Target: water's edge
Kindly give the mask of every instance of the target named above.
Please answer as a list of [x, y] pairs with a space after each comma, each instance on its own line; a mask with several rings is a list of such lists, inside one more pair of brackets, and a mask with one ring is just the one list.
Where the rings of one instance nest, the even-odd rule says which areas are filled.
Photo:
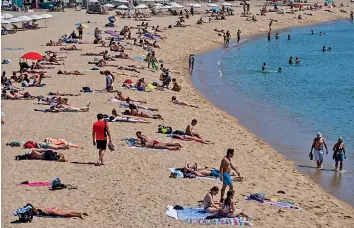
[[[274, 121], [275, 119], [271, 111], [259, 104], [253, 102], [247, 97], [241, 94], [221, 80], [214, 80], [220, 75], [218, 63], [226, 50], [222, 46], [215, 49], [200, 53], [196, 57], [194, 71], [191, 76], [191, 80], [195, 89], [200, 92], [201, 95], [215, 106], [230, 115], [234, 117], [246, 128], [252, 133], [266, 142], [279, 153], [284, 155], [289, 159], [294, 161], [298, 164], [305, 165], [310, 165], [307, 156], [310, 146], [307, 148], [296, 145], [291, 139], [296, 138], [298, 134], [302, 134], [304, 138], [312, 139], [313, 135], [309, 132], [299, 128], [294, 122], [288, 121], [289, 117], [284, 117], [276, 119], [278, 125], [285, 124], [290, 129], [294, 130], [291, 132], [286, 132], [286, 137], [280, 139], [275, 136], [270, 136], [268, 121]], [[323, 176], [315, 169], [310, 169], [307, 167], [297, 167], [300, 171], [306, 174], [317, 182], [324, 189], [336, 197], [354, 206], [354, 200], [339, 191], [334, 190], [330, 188], [330, 182], [341, 181], [340, 173], [333, 172]], [[265, 37], [265, 33], [245, 38], [250, 42], [261, 37]], [[227, 97], [234, 97], [237, 93], [237, 99], [233, 99], [232, 105], [228, 107]], [[262, 113], [262, 119], [257, 118], [257, 113]], [[317, 26], [312, 24], [301, 26], [302, 27]], [[278, 31], [280, 32], [289, 30], [292, 28], [287, 28]], [[321, 24], [336, 23], [336, 21], [332, 22], [318, 23]], [[231, 46], [235, 45], [234, 41]]]

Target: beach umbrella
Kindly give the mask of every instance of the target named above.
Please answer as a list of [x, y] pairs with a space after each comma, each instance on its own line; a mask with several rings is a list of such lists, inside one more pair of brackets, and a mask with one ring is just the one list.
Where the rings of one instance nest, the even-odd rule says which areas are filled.
[[135, 9], [146, 9], [149, 7], [144, 4], [141, 4], [137, 6], [136, 5]]
[[112, 4], [108, 4], [110, 3], [106, 4], [103, 6], [106, 8], [113, 8], [115, 6]]
[[22, 22], [22, 20], [18, 18], [11, 18], [6, 21], [9, 21], [11, 23], [15, 23]]
[[221, 4], [221, 5], [226, 6], [231, 6], [231, 4], [226, 2], [222, 3]]
[[206, 5], [209, 7], [218, 7], [218, 5], [214, 3], [211, 3]]
[[90, 27], [83, 23], [76, 23], [75, 26], [79, 27], [80, 25], [85, 28], [89, 28]]
[[12, 22], [7, 21], [9, 20], [1, 19], [1, 24], [10, 24]]
[[2, 16], [4, 19], [8, 19], [13, 18], [13, 15], [6, 13], [4, 14], [2, 14]]
[[31, 21], [33, 19], [27, 16], [19, 16], [18, 18], [25, 22]]
[[52, 17], [54, 16], [50, 14], [43, 14], [39, 16], [43, 19], [53, 18]]
[[36, 52], [29, 52], [25, 54], [20, 58], [32, 60], [42, 60], [43, 58], [44, 57], [40, 54]]
[[29, 17], [34, 20], [40, 20], [43, 18], [41, 16], [37, 15], [30, 15]]
[[118, 9], [128, 9], [130, 8], [125, 5], [121, 5], [116, 8]]
[[193, 4], [193, 7], [196, 8], [200, 8], [203, 7], [199, 4]]

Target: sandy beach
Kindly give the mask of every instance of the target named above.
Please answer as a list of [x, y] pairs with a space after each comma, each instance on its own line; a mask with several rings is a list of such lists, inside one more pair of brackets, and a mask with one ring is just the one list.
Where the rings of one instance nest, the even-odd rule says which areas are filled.
[[[114, 107], [119, 112], [125, 111], [118, 104], [107, 101], [116, 94], [104, 93], [84, 93], [80, 96], [68, 97], [71, 104], [77, 108], [90, 104], [90, 111], [81, 113], [45, 113], [32, 111], [49, 107], [36, 104], [37, 100], [2, 100], [2, 111], [6, 114], [2, 119], [5, 123], [2, 127], [2, 227], [192, 227], [198, 227], [167, 217], [165, 213], [167, 205], [196, 206], [213, 185], [221, 187], [221, 182], [201, 179], [179, 179], [169, 178], [171, 167], [183, 167], [186, 160], [210, 167], [218, 167], [228, 148], [235, 148], [234, 162], [244, 179], [243, 183], [234, 183], [236, 207], [243, 209], [253, 217], [254, 227], [314, 227], [349, 228], [354, 226], [354, 208], [327, 193], [308, 177], [297, 170], [294, 164], [240, 125], [237, 120], [211, 105], [193, 88], [188, 71], [188, 57], [190, 53], [202, 52], [221, 45], [224, 39], [213, 29], [229, 30], [234, 39], [239, 28], [242, 32], [242, 38], [268, 31], [269, 19], [275, 19], [272, 30], [340, 19], [349, 19], [349, 13], [343, 13], [339, 10], [354, 11], [354, 4], [349, 7], [331, 9], [333, 13], [320, 10], [309, 12], [312, 16], [302, 14], [302, 20], [297, 19], [298, 12], [294, 14], [283, 14], [269, 13], [265, 16], [257, 16], [257, 22], [250, 22], [239, 16], [243, 7], [235, 7], [235, 15], [223, 20], [197, 25], [198, 15], [185, 20], [188, 27], [167, 29], [160, 34], [168, 39], [157, 41], [162, 49], [155, 49], [156, 55], [172, 73], [182, 87], [181, 92], [155, 90], [151, 93], [120, 89], [123, 80], [143, 78], [149, 82], [159, 82], [160, 71], [142, 70], [138, 77], [117, 76], [113, 86], [131, 98], [147, 101], [147, 106], [156, 107], [164, 120], [149, 119], [150, 124], [118, 123], [108, 123], [116, 150], [106, 152], [104, 166], [97, 167], [89, 163], [96, 162], [98, 153], [91, 140], [92, 125], [98, 113], [109, 114]], [[96, 71], [88, 71], [92, 66], [87, 61], [93, 61], [93, 56], [79, 56], [83, 53], [90, 52], [97, 53], [108, 49], [93, 43], [93, 32], [96, 27], [103, 31], [112, 28], [104, 28], [108, 15], [90, 15], [69, 9], [63, 13], [53, 13], [53, 18], [47, 20], [47, 28], [2, 36], [2, 48], [25, 48], [17, 51], [2, 50], [2, 59], [11, 59], [12, 63], [1, 67], [9, 76], [19, 69], [18, 60], [24, 53], [32, 51], [43, 53], [48, 50], [59, 51], [59, 47], [46, 47], [46, 42], [57, 39], [64, 34], [70, 34], [75, 28], [74, 23], [85, 23], [90, 27], [84, 29], [83, 40], [89, 44], [77, 44], [83, 51], [59, 52], [59, 56], [67, 56], [63, 64], [47, 71], [50, 77], [43, 80], [46, 86], [41, 88], [25, 88], [30, 94], [47, 96], [49, 91], [57, 92], [78, 93], [82, 87], [88, 86], [93, 89], [104, 89], [106, 79]], [[41, 141], [47, 137], [65, 139], [84, 148], [64, 151], [70, 162], [65, 163], [42, 161], [17, 161], [13, 158], [29, 150], [5, 146], [10, 141]], [[71, 211], [88, 212], [89, 216], [82, 219], [37, 218], [30, 224], [11, 224], [18, 218], [10, 214], [28, 203]], [[178, 151], [164, 151], [131, 149], [120, 139], [135, 137], [135, 131], [141, 131], [150, 138], [165, 142], [180, 142], [183, 148]], [[196, 131], [206, 139], [216, 143], [211, 145], [175, 140], [157, 132], [158, 125], [170, 126], [174, 129], [184, 130], [192, 119], [198, 119]], [[285, 209], [244, 200], [244, 196], [260, 191], [268, 196], [292, 199], [302, 210]], [[78, 186], [73, 190], [49, 191], [47, 187], [21, 187], [15, 185], [24, 181], [50, 181], [58, 176], [64, 183]], [[177, 17], [150, 17], [149, 25], [158, 25], [162, 28], [175, 24]], [[120, 31], [125, 25], [134, 27], [142, 22], [131, 19], [117, 19], [115, 30]], [[130, 49], [125, 52], [130, 56], [142, 56], [148, 53], [140, 47], [122, 43]], [[121, 66], [136, 65], [147, 67], [147, 62], [119, 59], [113, 63]], [[197, 105], [198, 109], [176, 105], [171, 102], [172, 96], [189, 103]], [[57, 75], [58, 69], [68, 71], [78, 70], [86, 75]], [[111, 67], [105, 67], [101, 69], [134, 75], [135, 73]], [[252, 3], [251, 12], [255, 14], [259, 12], [261, 1]], [[132, 36], [136, 37], [136, 30], [132, 30]], [[286, 194], [277, 194], [282, 190]]]

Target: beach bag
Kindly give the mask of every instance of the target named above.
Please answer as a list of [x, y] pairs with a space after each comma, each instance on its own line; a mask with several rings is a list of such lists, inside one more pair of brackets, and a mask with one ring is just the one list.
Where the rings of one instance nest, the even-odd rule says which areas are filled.
[[265, 198], [265, 194], [261, 193], [255, 193], [250, 195], [246, 198], [249, 200], [255, 200], [259, 202], [264, 203]]
[[55, 178], [51, 183], [51, 190], [59, 190], [67, 188], [68, 187], [64, 184], [62, 184], [60, 179], [59, 178]]
[[35, 148], [35, 142], [33, 141], [27, 141], [24, 145], [23, 147], [27, 149]]
[[172, 132], [172, 128], [168, 126], [159, 125], [158, 129], [158, 133], [167, 134], [171, 134]]
[[82, 87], [82, 91], [85, 92], [94, 92], [88, 87]]
[[28, 204], [22, 208], [16, 210], [16, 212], [12, 215], [17, 216], [18, 216], [19, 221], [23, 223], [31, 222], [33, 219], [34, 212], [33, 211], [33, 206], [30, 204]]

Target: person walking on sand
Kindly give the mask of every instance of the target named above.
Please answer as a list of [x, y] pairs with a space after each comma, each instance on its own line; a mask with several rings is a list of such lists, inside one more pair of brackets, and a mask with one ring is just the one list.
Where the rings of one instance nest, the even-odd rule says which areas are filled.
[[333, 150], [333, 155], [332, 157], [334, 161], [335, 159], [335, 170], [338, 171], [338, 162], [340, 162], [340, 167], [339, 171], [342, 171], [343, 167], [343, 162], [345, 158], [346, 160], [346, 154], [345, 147], [343, 142], [343, 138], [341, 137], [339, 137], [338, 142], [334, 145]]
[[103, 116], [101, 113], [97, 115], [97, 121], [93, 124], [92, 133], [92, 138], [94, 147], [96, 144], [98, 151], [99, 149], [99, 156], [98, 160], [96, 164], [97, 166], [104, 165], [103, 159], [107, 146], [107, 136], [110, 144], [111, 142], [111, 137], [108, 125], [108, 123], [103, 120]]
[[82, 25], [81, 23], [77, 29], [79, 33], [79, 39], [81, 39], [82, 41], [83, 29], [84, 27]]
[[323, 148], [324, 145], [326, 149], [326, 154], [328, 154], [328, 148], [324, 138], [323, 138], [321, 133], [319, 131], [316, 138], [314, 138], [311, 149], [310, 154], [312, 154], [313, 149], [314, 151], [314, 155], [317, 165], [317, 167], [318, 169], [322, 168], [323, 158], [324, 153]]
[[241, 42], [240, 41], [241, 30], [239, 29], [238, 28], [237, 35], [237, 43]]
[[189, 71], [192, 72], [194, 68], [194, 54], [190, 54], [189, 59]]
[[231, 161], [231, 159], [234, 155], [234, 149], [231, 149], [229, 148], [225, 157], [221, 160], [220, 169], [220, 179], [223, 183], [221, 190], [220, 202], [223, 202], [224, 199], [223, 199], [225, 192], [227, 186], [229, 186], [229, 191], [232, 191], [233, 189], [232, 181], [231, 176], [231, 169], [233, 169], [237, 174], [240, 178], [240, 174], [232, 164]]

